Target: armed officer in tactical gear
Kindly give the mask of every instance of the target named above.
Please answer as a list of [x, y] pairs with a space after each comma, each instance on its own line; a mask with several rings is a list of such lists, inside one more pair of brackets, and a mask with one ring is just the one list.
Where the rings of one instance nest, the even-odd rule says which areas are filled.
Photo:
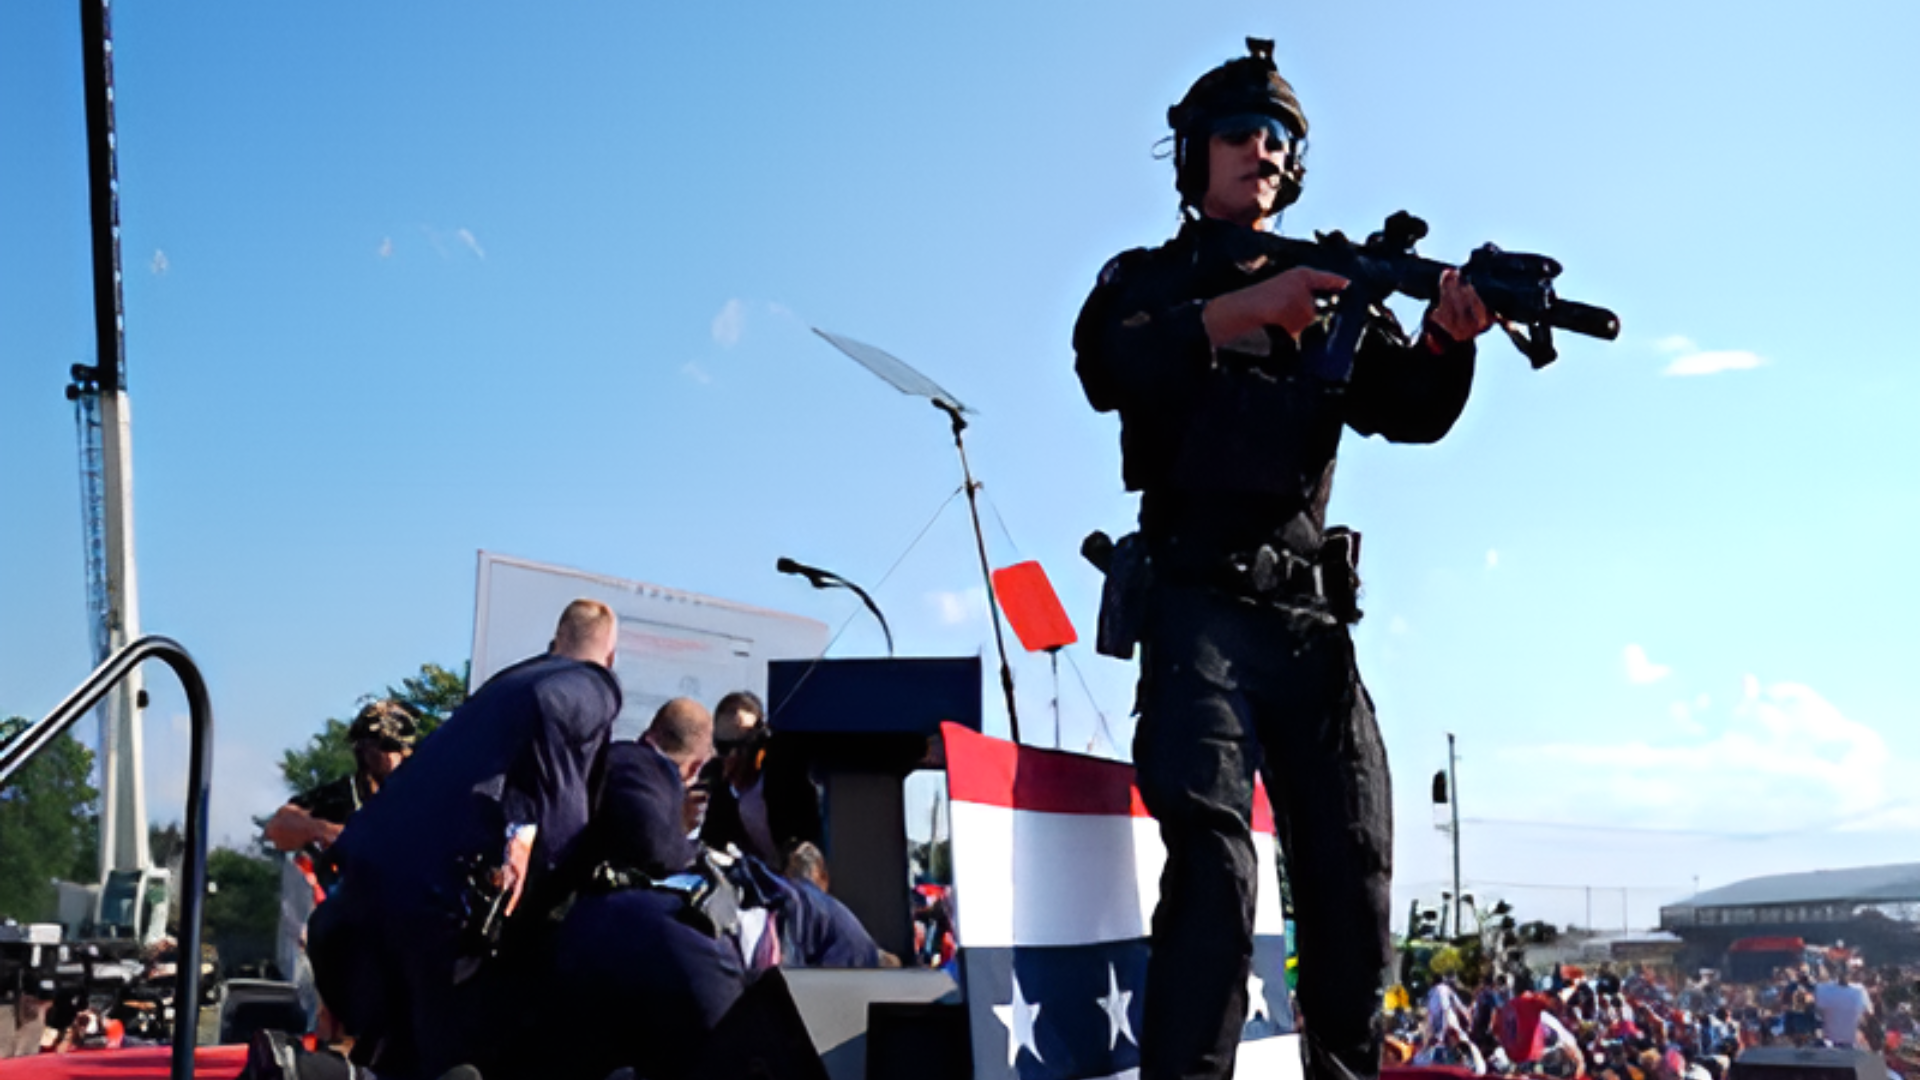
[[[1346, 279], [1300, 266], [1277, 273], [1245, 245], [1300, 194], [1308, 125], [1291, 86], [1275, 70], [1271, 42], [1249, 39], [1250, 54], [1209, 71], [1169, 113], [1184, 225], [1167, 245], [1124, 253], [1106, 265], [1074, 328], [1077, 370], [1093, 407], [1120, 413], [1125, 485], [1141, 493], [1140, 529], [1109, 568], [1108, 606], [1138, 605], [1138, 619], [1103, 610], [1102, 621], [1143, 646], [1134, 757], [1144, 801], [1158, 822], [1168, 852], [1152, 932], [1141, 1044], [1143, 1080], [1230, 1075], [1247, 1008], [1257, 865], [1250, 824], [1256, 770], [1265, 778], [1289, 870], [1297, 922], [1306, 1069], [1315, 1080], [1377, 1076], [1380, 988], [1389, 959], [1391, 819], [1388, 766], [1370, 701], [1355, 669], [1348, 625], [1356, 619], [1358, 535], [1326, 525], [1325, 514], [1342, 427], [1404, 443], [1438, 441], [1460, 415], [1471, 387], [1476, 338], [1492, 321], [1476, 294], [1449, 271], [1417, 334], [1408, 336], [1384, 307], [1339, 308]], [[1336, 319], [1363, 319], [1356, 345], [1341, 350], [1335, 338]]]

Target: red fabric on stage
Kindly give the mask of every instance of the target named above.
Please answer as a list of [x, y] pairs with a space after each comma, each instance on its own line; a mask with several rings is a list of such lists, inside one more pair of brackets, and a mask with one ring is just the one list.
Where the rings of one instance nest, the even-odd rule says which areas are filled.
[[[942, 724], [950, 800], [1048, 813], [1147, 817], [1146, 810], [1134, 782], [1132, 765], [1073, 753], [1019, 745], [977, 733], [958, 724]], [[1252, 822], [1255, 833], [1273, 834], [1273, 816], [1263, 782], [1257, 778]]]
[[[62, 1054], [46, 1054], [0, 1060], [0, 1080], [164, 1080], [170, 1075], [171, 1049], [154, 1047], [103, 1051], [84, 1051]], [[234, 1080], [244, 1068], [248, 1049], [245, 1045], [199, 1047], [194, 1056], [195, 1076], [207, 1080]]]

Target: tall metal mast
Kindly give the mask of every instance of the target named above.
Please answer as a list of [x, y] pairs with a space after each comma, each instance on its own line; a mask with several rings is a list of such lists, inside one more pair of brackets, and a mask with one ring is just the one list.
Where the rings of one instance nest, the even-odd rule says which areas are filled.
[[[95, 364], [74, 366], [67, 396], [75, 402], [80, 445], [84, 538], [89, 608], [96, 665], [139, 636], [133, 525], [130, 410], [127, 397], [110, 14], [110, 0], [80, 0], [87, 136], [95, 340]], [[99, 741], [101, 770], [100, 858], [102, 880], [112, 870], [145, 869], [149, 863], [139, 712], [145, 697], [137, 670], [121, 683], [101, 708]]]
[[1456, 937], [1461, 934], [1462, 883], [1461, 878], [1459, 812], [1455, 744], [1455, 735], [1448, 732], [1448, 789], [1451, 806], [1452, 871], [1453, 877], [1453, 932]]

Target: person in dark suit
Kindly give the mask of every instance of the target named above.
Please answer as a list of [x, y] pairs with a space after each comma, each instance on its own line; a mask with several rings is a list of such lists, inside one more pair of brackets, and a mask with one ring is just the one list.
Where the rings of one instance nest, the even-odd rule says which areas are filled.
[[663, 705], [640, 740], [615, 742], [609, 747], [602, 791], [581, 864], [589, 868], [602, 863], [636, 871], [656, 881], [690, 869], [698, 857], [701, 844], [691, 836], [688, 791], [713, 756], [713, 719], [703, 706], [689, 698], [676, 698]]
[[[538, 962], [546, 911], [566, 893], [562, 867], [572, 859], [585, 829], [621, 691], [612, 673], [618, 619], [604, 603], [577, 599], [562, 614], [549, 651], [499, 672], [417, 748], [406, 768], [393, 773], [379, 796], [354, 815], [332, 848], [342, 880], [309, 922], [309, 950], [319, 991], [356, 1041], [356, 1057], [386, 1077], [435, 1077], [462, 1063], [487, 1070], [516, 1039], [519, 996], [513, 990], [526, 964]], [[501, 929], [492, 943], [480, 931], [491, 908]]]
[[544, 1030], [565, 1030], [568, 1036], [542, 1048], [538, 1064], [542, 1076], [598, 1080], [623, 1067], [653, 1079], [689, 1076], [711, 1033], [764, 967], [872, 967], [882, 963], [881, 952], [851, 912], [811, 882], [787, 880], [750, 854], [723, 867], [719, 883], [746, 913], [730, 931], [706, 920], [682, 884], [715, 873], [690, 833], [689, 792], [713, 753], [714, 721], [699, 703], [679, 698], [664, 705], [641, 740], [610, 745], [602, 792], [583, 850], [591, 868], [556, 935], [549, 984], [537, 997]]
[[764, 703], [751, 691], [735, 691], [722, 698], [714, 712], [715, 759], [701, 780], [707, 799], [700, 840], [720, 851], [731, 845], [773, 867], [781, 867], [783, 853], [799, 841], [819, 844], [822, 834], [818, 792], [810, 778], [806, 761], [768, 727]]
[[[601, 796], [583, 848], [594, 879], [579, 891], [555, 938], [549, 988], [540, 996], [548, 1030], [565, 1030], [566, 1036], [543, 1049], [539, 1065], [544, 1076], [598, 1080], [623, 1067], [649, 1078], [688, 1076], [708, 1035], [745, 990], [751, 978], [736, 942], [690, 921], [684, 894], [657, 886], [693, 868], [701, 852], [688, 820], [689, 788], [713, 754], [713, 719], [701, 704], [681, 697], [663, 706], [641, 740], [610, 745]], [[607, 884], [618, 873], [619, 886]]]

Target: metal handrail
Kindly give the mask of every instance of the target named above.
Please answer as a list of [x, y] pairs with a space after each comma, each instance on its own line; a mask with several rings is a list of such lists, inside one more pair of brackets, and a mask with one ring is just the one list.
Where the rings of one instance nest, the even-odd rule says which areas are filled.
[[168, 637], [153, 635], [134, 641], [107, 658], [86, 680], [51, 712], [0, 749], [0, 787], [4, 787], [13, 773], [99, 703], [110, 690], [145, 660], [157, 659], [167, 664], [180, 681], [187, 696], [191, 736], [181, 890], [181, 938], [178, 949], [171, 1073], [172, 1080], [192, 1080], [200, 998], [202, 920], [207, 878], [207, 826], [212, 758], [213, 714], [203, 674], [184, 647]]

